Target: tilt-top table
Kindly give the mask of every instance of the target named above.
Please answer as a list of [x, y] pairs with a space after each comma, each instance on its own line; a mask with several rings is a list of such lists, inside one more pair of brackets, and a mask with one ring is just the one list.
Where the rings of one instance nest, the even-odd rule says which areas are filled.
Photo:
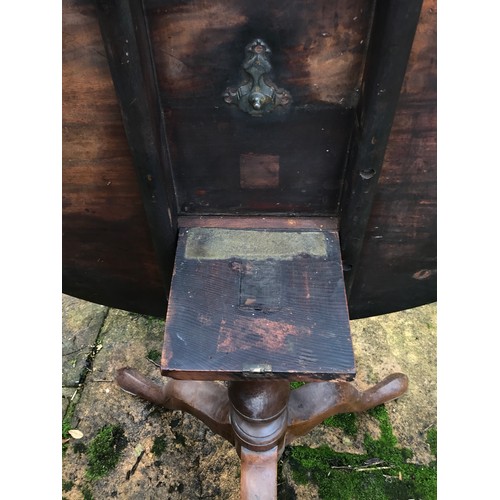
[[[435, 1], [305, 0], [256, 2], [211, 0], [98, 0], [94, 2], [66, 0], [63, 4], [63, 292], [83, 299], [144, 314], [167, 318], [161, 368], [166, 384], [156, 385], [128, 366], [119, 371], [116, 381], [123, 389], [165, 407], [190, 412], [235, 446], [242, 462], [241, 498], [276, 498], [276, 464], [284, 446], [335, 413], [362, 411], [404, 394], [409, 380], [402, 374], [393, 374], [363, 393], [354, 388], [355, 366], [348, 320], [419, 306], [436, 300], [436, 134]], [[303, 381], [307, 384], [291, 392], [290, 381]]]

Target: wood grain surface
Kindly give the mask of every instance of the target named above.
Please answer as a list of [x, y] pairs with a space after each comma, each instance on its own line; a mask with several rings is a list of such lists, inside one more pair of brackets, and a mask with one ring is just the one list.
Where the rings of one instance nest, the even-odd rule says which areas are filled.
[[166, 309], [166, 297], [156, 259], [130, 152], [125, 135], [119, 107], [111, 78], [94, 5], [90, 2], [64, 0], [63, 5], [63, 92], [62, 139], [63, 143], [62, 176], [63, 291], [68, 294], [106, 305], [163, 316]]
[[[181, 379], [234, 380], [259, 377], [304, 380], [343, 378], [351, 380], [354, 375], [354, 362], [341, 264], [338, 234], [326, 231], [236, 230], [198, 228], [180, 230], [175, 267], [168, 307], [162, 363], [162, 374]], [[259, 256], [263, 252], [268, 257]]]

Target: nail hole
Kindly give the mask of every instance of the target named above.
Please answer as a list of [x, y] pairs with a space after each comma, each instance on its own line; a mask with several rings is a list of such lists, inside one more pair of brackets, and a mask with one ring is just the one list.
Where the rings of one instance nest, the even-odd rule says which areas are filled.
[[375, 170], [373, 169], [365, 169], [360, 171], [360, 176], [364, 179], [368, 179], [372, 178], [375, 174]]

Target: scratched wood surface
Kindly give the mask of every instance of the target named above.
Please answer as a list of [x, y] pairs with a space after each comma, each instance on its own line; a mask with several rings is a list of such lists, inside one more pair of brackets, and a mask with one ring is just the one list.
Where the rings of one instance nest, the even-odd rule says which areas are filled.
[[[201, 238], [190, 229], [181, 229], [167, 316], [162, 364], [162, 374], [178, 378], [232, 380], [251, 377], [286, 378], [293, 380], [331, 379], [336, 378], [351, 379], [354, 375], [354, 363], [337, 233], [312, 231], [304, 233], [289, 231], [264, 231], [247, 230], [250, 242], [255, 242], [259, 235], [269, 240], [273, 234], [299, 236], [319, 237], [323, 243], [324, 255], [316, 248], [305, 253], [264, 259], [241, 255], [207, 255], [208, 244], [202, 245], [197, 253], [187, 249], [192, 242], [188, 238]], [[217, 238], [220, 232], [235, 231], [203, 228]], [[258, 252], [258, 244], [249, 243], [245, 252]], [[287, 243], [267, 252], [286, 251]], [[219, 252], [232, 252], [223, 245]]]
[[349, 300], [351, 317], [369, 316], [413, 307], [437, 300], [437, 187], [436, 84], [436, 29], [437, 1], [425, 0], [423, 5], [393, 126], [362, 251], [359, 273], [356, 277]]

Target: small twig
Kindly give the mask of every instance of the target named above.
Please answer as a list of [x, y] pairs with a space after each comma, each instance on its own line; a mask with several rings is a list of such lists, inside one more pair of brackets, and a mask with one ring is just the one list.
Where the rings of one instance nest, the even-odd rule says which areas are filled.
[[425, 428], [423, 429], [422, 434], [423, 434], [427, 431], [431, 429], [431, 428], [435, 426], [435, 425], [436, 424], [432, 423], [430, 424]]
[[362, 472], [378, 470], [384, 470], [391, 469], [394, 467], [390, 466], [383, 466], [379, 467], [363, 467], [353, 469], [357, 472]]
[[383, 477], [386, 479], [397, 479], [402, 480], [399, 477], [399, 476], [383, 474]]
[[77, 353], [87, 348], [92, 346], [84, 346], [74, 351], [73, 351], [67, 353], [63, 353], [62, 356], [69, 356], [73, 354]]
[[126, 475], [126, 480], [129, 480], [130, 478], [135, 472], [145, 452], [145, 450], [143, 450], [139, 455], [137, 458], [135, 463], [131, 470], [128, 471]]
[[379, 470], [383, 470], [392, 469], [393, 467], [394, 466], [390, 466], [368, 467], [362, 467], [342, 466], [331, 466], [332, 469], [351, 470], [351, 471], [360, 472], [372, 471]]
[[146, 358], [146, 359], [158, 368], [162, 368], [160, 367], [162, 366], [153, 360], [147, 357]]

